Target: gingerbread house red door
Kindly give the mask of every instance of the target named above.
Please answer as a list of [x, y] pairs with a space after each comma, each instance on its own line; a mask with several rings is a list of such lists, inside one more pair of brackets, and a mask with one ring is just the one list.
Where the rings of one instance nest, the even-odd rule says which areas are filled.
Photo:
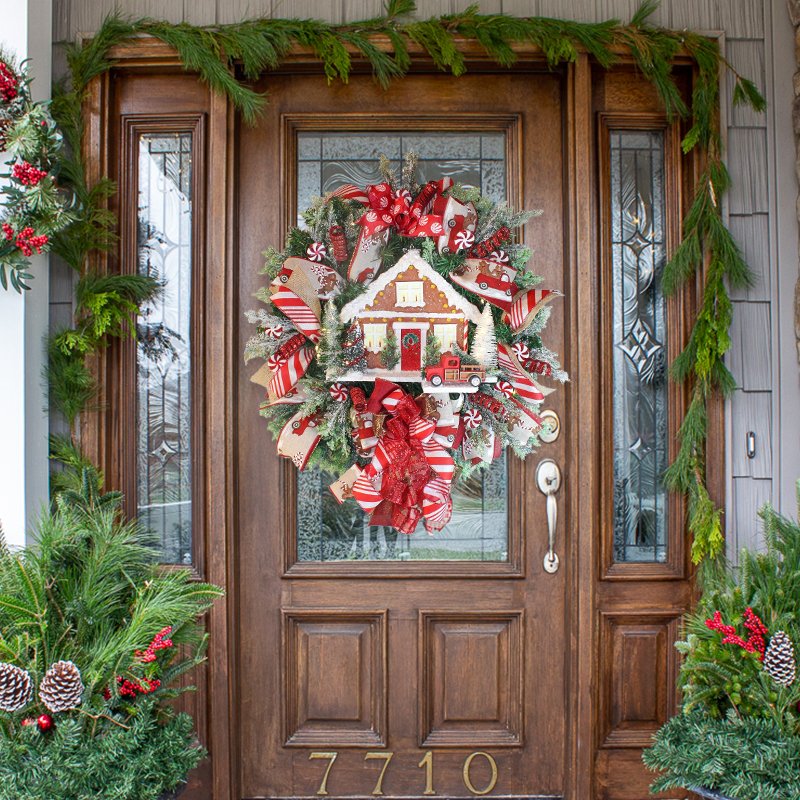
[[419, 330], [409, 328], [401, 327], [399, 332], [400, 346], [401, 371], [419, 371], [421, 368], [421, 334]]

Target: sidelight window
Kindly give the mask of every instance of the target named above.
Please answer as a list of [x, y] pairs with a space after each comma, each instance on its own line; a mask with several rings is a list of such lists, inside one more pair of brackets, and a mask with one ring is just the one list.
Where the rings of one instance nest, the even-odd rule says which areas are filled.
[[137, 503], [139, 520], [156, 537], [160, 560], [166, 563], [191, 564], [192, 555], [191, 426], [192, 418], [191, 381], [192, 169], [192, 133], [145, 133], [138, 136], [138, 219], [137, 248], [139, 273], [155, 278], [163, 284], [163, 290], [156, 299], [143, 306], [137, 324]]
[[611, 257], [613, 273], [613, 432], [614, 472], [614, 559], [623, 562], [664, 562], [667, 556], [667, 496], [662, 476], [667, 465], [668, 426], [667, 415], [666, 300], [660, 285], [666, 256], [664, 170], [665, 135], [662, 130], [611, 130], [609, 139], [611, 236]]

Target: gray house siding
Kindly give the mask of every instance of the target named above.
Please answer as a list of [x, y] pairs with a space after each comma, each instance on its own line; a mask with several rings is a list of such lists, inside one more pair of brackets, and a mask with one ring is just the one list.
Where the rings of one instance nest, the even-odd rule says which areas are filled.
[[[794, 328], [791, 317], [778, 315], [797, 272], [797, 218], [785, 216], [785, 197], [796, 197], [790, 123], [776, 131], [786, 112], [777, 106], [775, 85], [779, 84], [783, 104], [787, 74], [774, 69], [792, 56], [788, 17], [782, 0], [665, 0], [653, 21], [676, 29], [686, 28], [721, 34], [725, 55], [737, 71], [753, 79], [766, 95], [771, 109], [763, 116], [746, 109], [729, 109], [730, 77], [722, 111], [726, 125], [727, 159], [734, 182], [726, 203], [730, 226], [756, 274], [755, 286], [735, 294], [733, 345], [729, 360], [738, 387], [727, 408], [728, 548], [734, 554], [740, 547], [758, 543], [756, 509], [768, 500], [786, 511], [793, 511], [792, 483], [799, 473], [797, 361], [788, 359], [785, 343]], [[115, 7], [132, 16], [150, 16], [199, 24], [224, 23], [261, 15], [316, 17], [339, 23], [381, 13], [383, 0], [101, 0], [54, 0], [54, 68], [59, 79], [63, 70], [63, 43], [96, 30], [105, 14]], [[595, 21], [611, 17], [629, 19], [640, 3], [636, 0], [481, 0], [481, 11], [523, 15], [545, 15]], [[51, 281], [51, 319], [54, 326], [69, 319], [71, 290], [68, 273], [55, 263]], [[457, 11], [469, 5], [471, 0], [417, 0], [420, 17]], [[746, 435], [752, 431], [756, 438], [755, 458], [746, 457]], [[782, 256], [783, 271], [778, 269], [778, 251]]]

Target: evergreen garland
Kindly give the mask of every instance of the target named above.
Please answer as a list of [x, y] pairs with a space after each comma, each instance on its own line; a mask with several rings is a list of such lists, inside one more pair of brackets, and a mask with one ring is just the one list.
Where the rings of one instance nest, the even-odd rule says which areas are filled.
[[[702, 274], [704, 286], [701, 306], [688, 343], [672, 367], [674, 379], [691, 382], [691, 399], [680, 433], [680, 452], [664, 478], [669, 487], [689, 497], [689, 527], [694, 537], [692, 555], [695, 562], [720, 553], [723, 546], [721, 511], [711, 499], [706, 485], [705, 456], [709, 400], [716, 392], [729, 393], [735, 384], [722, 359], [730, 346], [729, 332], [732, 309], [727, 287], [747, 286], [752, 276], [722, 219], [721, 200], [730, 182], [722, 159], [718, 109], [720, 64], [734, 74], [733, 102], [761, 111], [766, 104], [753, 83], [738, 73], [721, 56], [717, 42], [690, 31], [673, 31], [649, 25], [648, 18], [658, 6], [657, 0], [645, 0], [627, 26], [616, 20], [585, 23], [539, 17], [518, 18], [497, 14], [479, 14], [477, 4], [457, 13], [424, 20], [413, 20], [414, 0], [388, 0], [384, 16], [338, 26], [315, 20], [261, 18], [228, 25], [202, 27], [144, 19], [132, 20], [110, 15], [92, 40], [68, 53], [72, 87], [55, 95], [51, 109], [72, 151], [61, 163], [61, 183], [72, 191], [76, 200], [75, 221], [55, 238], [54, 249], [76, 269], [84, 270], [91, 250], [108, 248], [113, 242], [114, 221], [104, 203], [115, 188], [106, 181], [87, 187], [80, 158], [81, 103], [90, 81], [113, 66], [108, 54], [113, 46], [134, 35], [149, 34], [176, 48], [186, 69], [197, 73], [214, 91], [226, 95], [248, 123], [253, 123], [268, 100], [246, 83], [277, 67], [295, 45], [313, 49], [329, 81], [349, 79], [353, 49], [370, 64], [375, 78], [382, 87], [406, 74], [412, 66], [411, 44], [418, 46], [438, 68], [457, 76], [466, 72], [465, 60], [457, 42], [463, 39], [476, 41], [497, 64], [510, 68], [518, 58], [513, 45], [531, 43], [540, 48], [550, 67], [574, 61], [584, 50], [606, 69], [617, 63], [619, 49], [626, 51], [660, 95], [668, 118], [682, 117], [692, 120], [682, 148], [702, 155], [705, 166], [683, 225], [683, 241], [664, 271], [664, 290], [674, 292], [691, 277]], [[91, 400], [94, 388], [84, 360], [118, 333], [119, 317], [90, 342], [88, 350], [64, 347], [76, 334], [62, 332], [59, 345], [51, 346], [51, 378], [60, 385], [53, 399], [71, 420]], [[684, 101], [672, 73], [672, 61], [679, 51], [690, 55], [697, 68], [690, 108]], [[130, 301], [138, 305], [158, 287], [151, 285]], [[89, 320], [95, 311], [83, 307], [78, 316]]]

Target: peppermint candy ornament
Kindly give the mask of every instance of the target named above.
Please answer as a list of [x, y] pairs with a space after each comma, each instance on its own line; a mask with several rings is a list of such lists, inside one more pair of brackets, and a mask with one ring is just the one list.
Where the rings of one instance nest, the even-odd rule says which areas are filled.
[[276, 353], [274, 353], [268, 357], [267, 361], [267, 365], [272, 372], [276, 372], [284, 362], [286, 359]]
[[342, 384], [337, 382], [333, 384], [329, 387], [329, 394], [334, 401], [338, 403], [344, 403], [348, 398], [347, 388]]
[[327, 250], [323, 242], [313, 242], [307, 249], [307, 255], [310, 261], [320, 262], [327, 257]]
[[489, 260], [498, 263], [504, 264], [509, 262], [509, 257], [507, 253], [503, 250], [498, 250], [489, 255]]
[[266, 336], [272, 339], [277, 340], [283, 335], [284, 331], [284, 326], [279, 324], [270, 326], [264, 328], [264, 332]]
[[508, 382], [504, 380], [499, 380], [495, 385], [495, 389], [506, 398], [510, 398], [514, 394], [514, 389], [512, 385]]
[[475, 241], [475, 237], [473, 232], [468, 230], [464, 230], [455, 235], [455, 241], [456, 251], [467, 250], [473, 246]]
[[522, 342], [518, 342], [512, 345], [512, 351], [516, 358], [521, 362], [527, 360], [530, 356], [530, 350], [528, 346]]
[[477, 408], [470, 408], [465, 412], [464, 417], [465, 426], [469, 429], [473, 430], [478, 428], [484, 420], [482, 414]]

